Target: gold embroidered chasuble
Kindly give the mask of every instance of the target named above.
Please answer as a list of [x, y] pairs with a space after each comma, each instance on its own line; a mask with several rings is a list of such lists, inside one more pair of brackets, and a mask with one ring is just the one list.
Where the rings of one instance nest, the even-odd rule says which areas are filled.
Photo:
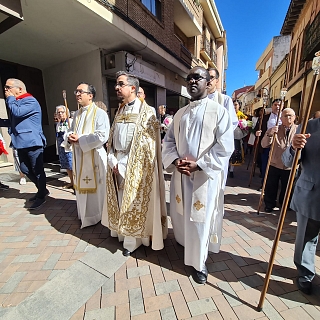
[[[107, 222], [107, 226], [121, 235], [142, 238], [152, 236], [152, 249], [162, 249], [163, 245], [163, 240], [167, 234], [167, 219], [164, 182], [161, 159], [159, 123], [150, 106], [147, 105], [145, 101], [142, 100], [139, 114], [117, 114], [110, 131], [108, 151], [108, 155], [112, 147], [113, 137], [116, 123], [122, 122], [127, 123], [136, 123], [135, 127], [132, 142], [131, 142], [123, 188], [123, 196], [121, 204], [118, 203], [118, 198], [117, 191], [118, 186], [112, 168], [108, 166], [107, 171], [107, 204], [106, 208], [108, 217]], [[158, 231], [162, 229], [162, 233]]]

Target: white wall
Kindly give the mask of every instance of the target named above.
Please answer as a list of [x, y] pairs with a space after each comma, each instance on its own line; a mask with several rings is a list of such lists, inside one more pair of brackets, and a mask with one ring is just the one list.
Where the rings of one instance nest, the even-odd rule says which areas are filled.
[[96, 101], [103, 100], [103, 90], [101, 70], [101, 62], [100, 53], [99, 49], [88, 53], [43, 70], [43, 77], [49, 121], [49, 126], [43, 126], [44, 132], [47, 139], [47, 144], [51, 145], [55, 143], [55, 136], [53, 124], [53, 114], [57, 105], [64, 104], [62, 93], [62, 90], [66, 90], [67, 96], [67, 101], [70, 111], [77, 110], [77, 103], [73, 92], [80, 82], [87, 82], [95, 86], [96, 90], [97, 90]]
[[276, 69], [287, 53], [289, 53], [290, 47], [291, 38], [290, 34], [285, 36], [278, 36], [273, 38], [273, 46], [274, 48], [272, 66], [272, 73]]

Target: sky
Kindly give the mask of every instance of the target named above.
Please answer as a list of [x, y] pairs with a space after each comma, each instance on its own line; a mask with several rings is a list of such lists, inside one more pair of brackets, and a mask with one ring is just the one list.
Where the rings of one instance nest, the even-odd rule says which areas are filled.
[[244, 86], [254, 85], [258, 78], [258, 72], [254, 70], [256, 63], [274, 36], [279, 36], [291, 0], [214, 0], [223, 26], [226, 31], [228, 52], [228, 67], [226, 73], [227, 94], [231, 96], [234, 90], [238, 89]]

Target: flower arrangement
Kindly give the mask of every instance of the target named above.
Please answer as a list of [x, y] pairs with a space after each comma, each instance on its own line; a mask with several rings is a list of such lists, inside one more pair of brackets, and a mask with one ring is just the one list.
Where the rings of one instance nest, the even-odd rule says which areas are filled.
[[240, 119], [238, 123], [239, 128], [242, 130], [250, 130], [248, 129], [252, 128], [253, 123], [251, 122], [253, 121], [242, 119]]
[[161, 131], [162, 131], [166, 132], [169, 128], [173, 120], [172, 116], [167, 116], [163, 121], [163, 123], [161, 125]]

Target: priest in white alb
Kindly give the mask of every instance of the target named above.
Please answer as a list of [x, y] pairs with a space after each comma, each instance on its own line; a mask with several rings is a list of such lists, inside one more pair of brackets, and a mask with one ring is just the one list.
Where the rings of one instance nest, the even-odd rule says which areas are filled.
[[74, 187], [76, 194], [78, 216], [81, 221], [81, 228], [97, 224], [101, 219], [106, 191], [106, 169], [107, 155], [104, 146], [108, 138], [110, 126], [108, 116], [106, 112], [96, 106], [93, 100], [96, 93], [95, 87], [87, 83], [80, 83], [75, 91], [76, 98], [81, 107], [76, 113], [70, 129], [68, 131], [64, 143], [66, 150], [72, 146], [73, 156], [73, 173]]
[[199, 283], [206, 283], [208, 272], [205, 264], [209, 251], [218, 252], [221, 244], [223, 211], [223, 193], [224, 169], [234, 149], [233, 125], [227, 110], [219, 104], [207, 98], [207, 86], [210, 80], [209, 72], [201, 67], [192, 68], [187, 77], [187, 90], [191, 97], [191, 102], [177, 112], [163, 142], [162, 156], [164, 168], [169, 172], [173, 172], [170, 193], [170, 214], [175, 238], [178, 243], [184, 247], [184, 263], [194, 268], [193, 279]]
[[160, 126], [153, 109], [142, 99], [136, 98], [139, 86], [139, 80], [134, 76], [123, 71], [119, 71], [116, 75], [116, 81], [115, 89], [121, 104], [116, 114], [110, 133], [108, 145], [107, 189], [105, 210], [102, 217], [102, 224], [108, 227], [111, 231], [111, 236], [118, 237], [119, 241], [123, 241], [123, 255], [128, 256], [142, 244], [146, 246], [150, 246], [155, 250], [161, 250], [164, 246], [163, 240], [167, 235], [167, 221], [164, 179], [161, 162]]

